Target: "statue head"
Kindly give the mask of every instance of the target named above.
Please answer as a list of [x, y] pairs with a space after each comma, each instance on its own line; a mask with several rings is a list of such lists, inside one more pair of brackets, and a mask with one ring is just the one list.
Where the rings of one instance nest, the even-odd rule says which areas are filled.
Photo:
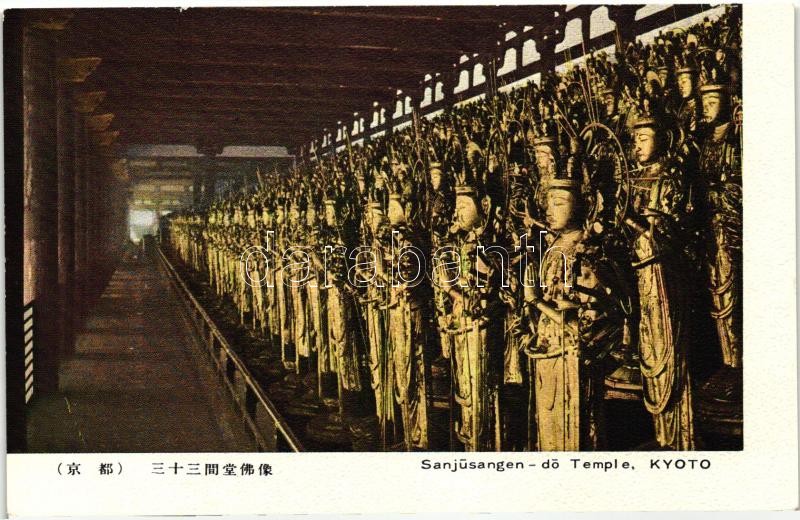
[[726, 101], [726, 95], [724, 89], [721, 85], [708, 85], [701, 88], [701, 94], [703, 121], [707, 123], [722, 122], [727, 121], [727, 115], [723, 109], [724, 104]]
[[391, 170], [392, 173], [395, 177], [399, 175], [399, 172], [401, 168], [401, 164], [399, 160], [395, 157], [392, 157], [390, 164]]
[[657, 72], [652, 70], [648, 70], [645, 74], [643, 86], [645, 91], [647, 95], [654, 97], [658, 97], [662, 96], [664, 86]]
[[666, 88], [669, 80], [669, 68], [665, 66], [657, 67], [657, 75], [661, 84], [662, 88]]
[[405, 223], [406, 219], [405, 211], [403, 207], [401, 196], [393, 193], [389, 198], [388, 207], [388, 217], [389, 221], [392, 226], [397, 226]]
[[306, 224], [309, 228], [313, 228], [316, 226], [318, 219], [317, 214], [317, 210], [316, 206], [313, 202], [309, 202], [307, 206], [306, 213]]
[[558, 232], [570, 231], [579, 229], [578, 220], [578, 198], [575, 189], [563, 187], [554, 187], [547, 190], [546, 203], [546, 218], [549, 225], [552, 230]]
[[431, 167], [429, 172], [430, 178], [431, 186], [434, 191], [439, 191], [442, 186], [442, 172], [438, 163], [431, 163]]
[[374, 188], [376, 191], [380, 191], [384, 189], [385, 185], [385, 183], [384, 176], [376, 172], [374, 176]]
[[638, 163], [644, 165], [651, 163], [659, 158], [662, 152], [657, 128], [655, 124], [648, 121], [634, 126], [634, 140], [633, 145], [635, 158]]
[[467, 188], [457, 188], [456, 192], [455, 211], [456, 223], [460, 229], [467, 232], [477, 228], [481, 224], [482, 218], [480, 207], [477, 200], [477, 194], [473, 189]]
[[696, 74], [693, 68], [684, 68], [677, 71], [677, 80], [679, 95], [684, 99], [690, 98], [694, 93], [696, 79], [695, 81]]
[[613, 89], [608, 88], [602, 90], [600, 94], [605, 110], [607, 116], [613, 116], [617, 110], [617, 106], [615, 93]]
[[290, 224], [295, 224], [299, 223], [300, 219], [300, 209], [297, 203], [292, 203], [289, 212], [288, 216], [288, 220]]
[[324, 201], [325, 207], [325, 221], [328, 226], [332, 227], [336, 227], [338, 224], [337, 220], [337, 216], [336, 201], [332, 199], [327, 199]]

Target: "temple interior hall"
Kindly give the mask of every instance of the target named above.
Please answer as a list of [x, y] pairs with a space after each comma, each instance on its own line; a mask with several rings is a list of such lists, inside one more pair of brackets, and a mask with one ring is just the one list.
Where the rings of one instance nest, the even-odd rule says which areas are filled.
[[[657, 144], [693, 138], [702, 151], [714, 120], [702, 115], [707, 99], [722, 99], [726, 137], [741, 126], [740, 8], [701, 4], [593, 5], [17, 9], [4, 11], [4, 85], [7, 421], [9, 453], [327, 451], [521, 451], [742, 449], [741, 354], [735, 331], [739, 300], [712, 283], [675, 283], [658, 255], [635, 266], [624, 253], [601, 254], [590, 265], [615, 265], [592, 278], [609, 286], [569, 297], [553, 311], [554, 293], [494, 287], [493, 255], [468, 265], [489, 280], [487, 290], [443, 290], [431, 282], [376, 289], [347, 285], [351, 256], [340, 264], [321, 253], [307, 261], [326, 290], [286, 284], [295, 264], [277, 266], [285, 246], [380, 244], [385, 253], [400, 239], [423, 249], [472, 237], [480, 244], [512, 244], [522, 230], [555, 230], [548, 204], [560, 192], [588, 226], [623, 241], [642, 229], [614, 214], [613, 196], [636, 212], [635, 185], [638, 130], [649, 127]], [[691, 305], [644, 298], [641, 279], [652, 271], [668, 288], [685, 288]], [[463, 233], [462, 198], [484, 220], [479, 232]], [[688, 130], [663, 140], [668, 113]], [[613, 112], [623, 106], [647, 111], [633, 122]], [[579, 202], [582, 181], [604, 197]], [[550, 355], [545, 338], [560, 340], [560, 353]], [[642, 346], [656, 336], [655, 363]], [[617, 242], [599, 240], [604, 252], [622, 250]], [[649, 305], [670, 309], [654, 322]], [[699, 266], [689, 274], [707, 281], [709, 273]], [[739, 291], [740, 274], [732, 267], [732, 287]], [[717, 257], [702, 242], [696, 254]], [[582, 323], [595, 319], [590, 340]], [[692, 82], [688, 95], [681, 94], [685, 76]], [[596, 250], [586, 245], [575, 262]]]

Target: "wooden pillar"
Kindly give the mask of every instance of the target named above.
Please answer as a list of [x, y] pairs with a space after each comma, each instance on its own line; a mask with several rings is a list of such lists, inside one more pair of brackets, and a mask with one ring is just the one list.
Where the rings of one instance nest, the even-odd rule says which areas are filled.
[[203, 177], [203, 190], [204, 204], [210, 204], [213, 200], [216, 194], [216, 181], [217, 173], [215, 167], [209, 167], [205, 173]]
[[59, 58], [57, 62], [58, 87], [57, 110], [58, 182], [58, 293], [60, 313], [58, 319], [59, 324], [60, 350], [63, 355], [69, 355], [74, 352], [75, 304], [74, 292], [75, 282], [75, 165], [76, 142], [75, 127], [75, 110], [73, 96], [75, 85], [84, 81], [100, 62], [100, 58]]
[[58, 117], [57, 121], [58, 139], [58, 282], [58, 289], [61, 314], [59, 321], [61, 342], [60, 348], [62, 355], [68, 355], [74, 352], [74, 316], [75, 232], [75, 196], [75, 147], [74, 114], [71, 104], [71, 87], [62, 82], [58, 89]]
[[201, 172], [194, 172], [192, 179], [193, 180], [192, 191], [192, 204], [196, 206], [202, 202], [201, 198], [203, 189], [203, 177]]
[[76, 304], [76, 327], [85, 316], [88, 309], [88, 284], [90, 276], [88, 242], [88, 218], [87, 207], [89, 199], [89, 186], [91, 163], [87, 119], [105, 97], [105, 91], [91, 91], [74, 94], [75, 169], [74, 210], [75, 215], [74, 234], [75, 256], [75, 281], [74, 300]]
[[23, 220], [19, 216], [23, 214], [24, 160], [24, 137], [23, 86], [20, 80], [23, 75], [23, 45], [24, 23], [21, 10], [10, 10], [5, 13], [3, 27], [4, 71], [4, 130], [5, 238], [6, 261], [5, 265], [6, 321], [6, 401], [7, 423], [7, 452], [12, 453], [24, 452], [26, 447], [25, 374], [25, 364], [23, 326]]
[[[485, 61], [484, 68], [484, 75], [486, 79], [485, 84], [486, 91], [485, 89], [486, 99], [491, 100], [497, 93], [497, 62], [498, 58], [493, 57]], [[517, 52], [516, 54], [521, 54], [521, 52]]]
[[114, 158], [113, 143], [119, 133], [115, 131], [91, 132], [92, 152], [92, 164], [89, 187], [88, 224], [90, 283], [90, 301], [94, 302], [99, 298], [113, 270], [117, 260], [115, 246], [112, 237], [112, 207], [115, 202], [113, 176], [111, 168]]
[[84, 297], [87, 310], [94, 304], [99, 283], [99, 268], [101, 264], [100, 257], [102, 250], [98, 243], [101, 236], [99, 228], [100, 224], [100, 198], [102, 194], [102, 171], [96, 143], [90, 133], [89, 142], [88, 164], [85, 187], [86, 191], [86, 232], [85, 236], [87, 256], [86, 284]]
[[24, 303], [35, 301], [36, 329], [34, 375], [36, 390], [39, 394], [58, 391], [59, 336], [58, 265], [58, 193], [56, 47], [55, 31], [48, 27], [34, 24], [25, 27], [23, 39], [24, 147]]

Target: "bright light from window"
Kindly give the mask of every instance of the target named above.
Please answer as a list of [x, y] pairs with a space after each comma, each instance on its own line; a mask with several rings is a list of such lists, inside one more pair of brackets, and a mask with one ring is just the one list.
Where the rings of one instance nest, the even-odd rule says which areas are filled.
[[153, 211], [149, 210], [131, 210], [130, 213], [129, 221], [131, 225], [140, 226], [152, 226], [155, 222], [155, 216]]

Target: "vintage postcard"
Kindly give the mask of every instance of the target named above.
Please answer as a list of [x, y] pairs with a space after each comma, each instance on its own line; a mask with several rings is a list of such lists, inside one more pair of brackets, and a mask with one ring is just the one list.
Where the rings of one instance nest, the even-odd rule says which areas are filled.
[[793, 6], [738, 4], [545, 4], [481, 5], [271, 5], [96, 8], [77, 5], [11, 8], [3, 12], [7, 507], [9, 516], [133, 515], [795, 509], [798, 505]]

